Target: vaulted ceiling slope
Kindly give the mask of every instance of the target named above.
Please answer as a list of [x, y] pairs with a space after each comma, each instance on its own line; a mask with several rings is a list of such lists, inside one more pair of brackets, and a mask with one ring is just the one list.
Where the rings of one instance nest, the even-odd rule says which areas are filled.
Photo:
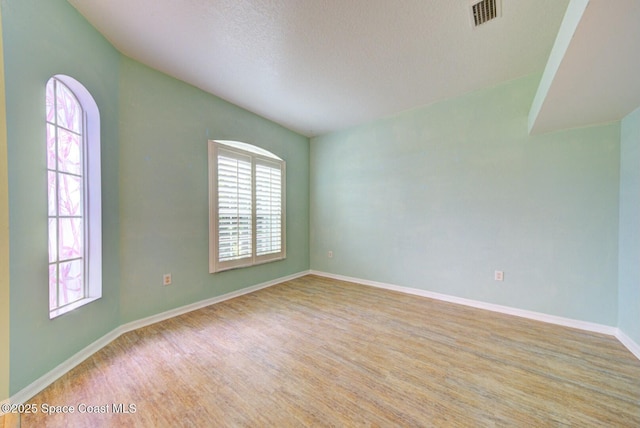
[[619, 120], [640, 106], [640, 0], [572, 0], [563, 21], [544, 73], [529, 116], [529, 128], [533, 134], [569, 128], [573, 128]]
[[529, 74], [543, 71], [569, 1], [565, 0], [502, 0], [501, 16], [477, 28], [473, 28], [470, 10], [472, 0], [101, 0], [67, 0], [83, 15], [123, 54], [283, 125], [304, 135], [315, 136], [373, 120]]

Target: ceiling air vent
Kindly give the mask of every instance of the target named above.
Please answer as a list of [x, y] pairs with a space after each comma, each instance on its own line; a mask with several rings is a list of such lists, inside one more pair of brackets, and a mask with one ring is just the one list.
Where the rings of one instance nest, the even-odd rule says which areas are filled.
[[474, 27], [477, 27], [501, 15], [500, 6], [500, 0], [473, 0], [471, 6], [471, 11], [472, 19]]

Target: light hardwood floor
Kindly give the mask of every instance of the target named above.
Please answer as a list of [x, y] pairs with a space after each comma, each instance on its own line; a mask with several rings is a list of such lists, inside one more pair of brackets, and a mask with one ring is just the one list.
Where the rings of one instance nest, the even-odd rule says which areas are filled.
[[[307, 276], [124, 334], [29, 401], [37, 405], [71, 405], [77, 413], [48, 416], [41, 414], [22, 416], [22, 427], [177, 426], [224, 426], [278, 427], [295, 426], [573, 426], [640, 427], [640, 362], [613, 337], [610, 337], [360, 285], [311, 276]], [[80, 405], [107, 406], [109, 414], [78, 414]], [[135, 414], [114, 414], [112, 404], [135, 405]]]

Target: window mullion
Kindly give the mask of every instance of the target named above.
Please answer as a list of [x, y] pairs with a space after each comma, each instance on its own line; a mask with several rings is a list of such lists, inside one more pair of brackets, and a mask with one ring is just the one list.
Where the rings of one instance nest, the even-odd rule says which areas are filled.
[[82, 197], [82, 212], [83, 234], [83, 299], [89, 295], [89, 259], [88, 254], [90, 247], [90, 231], [89, 200], [88, 163], [88, 157], [87, 124], [87, 114], [83, 108], [81, 121], [82, 143], [82, 184], [83, 188]]
[[59, 224], [60, 220], [59, 187], [60, 183], [59, 164], [59, 150], [58, 105], [58, 83], [57, 79], [54, 79], [54, 132], [55, 173], [54, 203], [55, 209], [55, 219], [54, 223], [56, 238], [56, 255], [55, 259], [56, 271], [56, 307], [60, 307], [60, 243]]

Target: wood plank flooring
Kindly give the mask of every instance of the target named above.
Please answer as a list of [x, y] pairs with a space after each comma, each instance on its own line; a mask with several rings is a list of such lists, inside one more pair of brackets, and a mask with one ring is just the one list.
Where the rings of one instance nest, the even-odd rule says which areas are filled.
[[[556, 326], [360, 285], [311, 276], [307, 276], [124, 334], [29, 401], [38, 406], [74, 406], [75, 414], [22, 415], [22, 427], [201, 426], [237, 427], [340, 426], [515, 426], [640, 427], [640, 362], [613, 337]], [[107, 406], [104, 414], [79, 413], [83, 406]], [[136, 411], [125, 414], [113, 412], [124, 409]]]

